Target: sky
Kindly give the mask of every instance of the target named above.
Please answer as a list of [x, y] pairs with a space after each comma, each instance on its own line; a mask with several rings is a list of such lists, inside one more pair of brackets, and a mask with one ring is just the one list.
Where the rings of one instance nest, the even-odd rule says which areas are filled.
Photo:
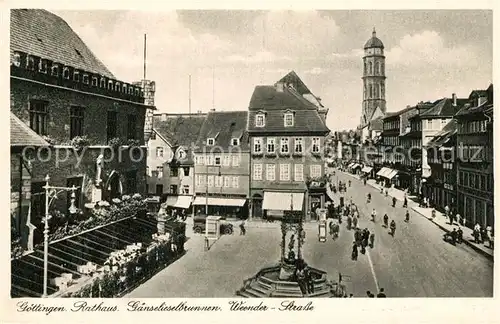
[[397, 111], [421, 101], [433, 101], [456, 93], [458, 97], [468, 97], [472, 89], [486, 89], [492, 81], [493, 19], [491, 10], [433, 10], [379, 11], [369, 10], [299, 11], [226, 11], [217, 10], [171, 11], [52, 11], [65, 20], [97, 56], [119, 80], [130, 82], [142, 79], [144, 34], [147, 34], [147, 78], [156, 81], [155, 102], [158, 112], [189, 113], [189, 75], [191, 75], [191, 111], [229, 110], [247, 110], [254, 87], [260, 84], [273, 84], [293, 69], [316, 96], [321, 97], [323, 104], [330, 109], [326, 125], [333, 131], [355, 128], [359, 123], [362, 104], [362, 60], [364, 43], [370, 38], [374, 26], [385, 47], [386, 65], [386, 91], [387, 111]]

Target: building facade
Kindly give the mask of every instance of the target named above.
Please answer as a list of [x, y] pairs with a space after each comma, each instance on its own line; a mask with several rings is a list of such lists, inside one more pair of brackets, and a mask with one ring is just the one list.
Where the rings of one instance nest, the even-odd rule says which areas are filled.
[[[81, 209], [93, 207], [97, 201], [118, 197], [124, 194], [145, 193], [146, 149], [144, 145], [144, 127], [147, 110], [155, 107], [145, 105], [143, 92], [141, 88], [119, 80], [95, 57], [91, 51], [61, 18], [46, 10], [11, 10], [11, 38], [10, 85], [11, 113], [51, 144], [50, 148], [42, 149], [31, 162], [31, 224], [36, 227], [35, 236], [40, 239], [42, 228], [41, 224], [45, 209], [44, 187], [46, 175], [50, 175], [50, 185], [70, 188], [74, 184], [77, 188], [76, 206]], [[69, 196], [62, 192], [50, 207], [63, 211], [67, 211]]]
[[153, 124], [153, 132], [148, 142], [148, 174], [147, 176], [148, 194], [161, 197], [161, 201], [166, 201], [168, 206], [183, 206], [181, 208], [187, 209], [190, 205], [195, 192], [193, 150], [198, 139], [199, 133], [207, 115], [202, 113], [188, 114], [174, 114], [162, 113], [154, 115]]
[[248, 203], [250, 183], [250, 157], [249, 136], [246, 128], [248, 115], [248, 111], [210, 111], [207, 116], [201, 128], [195, 148], [193, 149], [194, 157], [195, 198], [193, 203], [195, 210], [195, 214], [206, 214], [245, 219], [248, 217], [249, 204]]
[[385, 85], [385, 65], [384, 46], [381, 40], [376, 37], [376, 32], [374, 28], [371, 38], [364, 44], [363, 69], [363, 93], [362, 112], [360, 125], [363, 129], [372, 119], [385, 115], [386, 111], [386, 103], [385, 96], [386, 92]]
[[491, 84], [487, 90], [473, 91], [470, 95], [467, 102], [455, 116], [457, 120], [457, 180], [458, 184], [456, 208], [459, 214], [465, 217], [467, 226], [472, 228], [478, 222], [483, 228], [489, 225], [494, 227], [494, 170], [493, 147], [493, 88]]
[[321, 118], [321, 109], [304, 95], [314, 96], [298, 77], [294, 74], [293, 78], [283, 79], [271, 86], [256, 86], [249, 104], [248, 131], [250, 136], [251, 156], [251, 177], [250, 184], [251, 206], [251, 218], [262, 218], [281, 217], [286, 210], [304, 211], [307, 220], [316, 218], [315, 209], [324, 208], [326, 193], [324, 154], [325, 138], [329, 131], [325, 124], [325, 118]]

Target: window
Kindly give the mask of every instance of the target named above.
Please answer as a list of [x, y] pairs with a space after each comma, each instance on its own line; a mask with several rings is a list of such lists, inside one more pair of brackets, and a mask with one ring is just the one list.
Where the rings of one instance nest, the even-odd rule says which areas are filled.
[[223, 177], [221, 176], [215, 176], [215, 187], [220, 188], [223, 186]]
[[57, 64], [53, 64], [51, 68], [51, 75], [57, 77], [59, 76], [59, 65]]
[[232, 138], [231, 143], [232, 146], [238, 146], [240, 145], [240, 141], [239, 138]]
[[289, 181], [290, 179], [290, 164], [280, 164], [280, 180], [283, 181]]
[[281, 144], [280, 148], [280, 152], [283, 153], [289, 153], [289, 139], [287, 138], [281, 138], [280, 143]]
[[239, 166], [240, 162], [240, 158], [239, 155], [233, 155], [232, 158], [232, 162], [233, 166]]
[[195, 185], [198, 187], [202, 186], [203, 182], [203, 179], [201, 175], [196, 175], [195, 178]]
[[178, 177], [178, 168], [174, 167], [171, 167], [170, 170], [170, 177]]
[[92, 81], [91, 85], [95, 87], [99, 86], [98, 85], [98, 78], [94, 76], [93, 78], [92, 76]]
[[176, 185], [170, 185], [170, 194], [177, 195], [178, 193], [178, 186]]
[[47, 102], [43, 101], [37, 101], [33, 100], [29, 102], [30, 128], [34, 130], [37, 134], [42, 135], [47, 135], [48, 104]]
[[207, 181], [208, 187], [214, 187], [214, 176], [212, 175], [210, 175], [207, 177]]
[[83, 74], [82, 82], [87, 85], [89, 84], [89, 75], [87, 74]]
[[429, 119], [428, 121], [427, 119], [426, 128], [426, 129], [431, 130], [433, 129], [433, 124], [431, 119]]
[[208, 166], [214, 165], [214, 156], [210, 155], [207, 155], [206, 158], [206, 165], [210, 165]]
[[213, 146], [215, 143], [215, 139], [213, 138], [208, 138], [207, 141], [207, 145], [209, 146]]
[[116, 82], [115, 85], [115, 91], [118, 92], [121, 90], [121, 86], [119, 82]]
[[310, 168], [311, 177], [314, 178], [322, 177], [321, 176], [321, 165], [311, 165]]
[[159, 178], [162, 178], [163, 176], [163, 166], [157, 166], [156, 170], [157, 174], [158, 179]]
[[255, 126], [258, 127], [264, 127], [265, 125], [265, 115], [263, 114], [258, 114], [256, 115]]
[[34, 70], [35, 68], [35, 61], [34, 57], [30, 56], [28, 56], [27, 59], [26, 64], [26, 68], [29, 70]]
[[80, 75], [79, 71], [74, 71], [73, 74], [73, 81], [78, 82], [80, 81]]
[[275, 181], [275, 176], [276, 172], [275, 168], [275, 164], [267, 164], [266, 167], [266, 180], [271, 181]]
[[302, 138], [298, 137], [300, 138], [295, 138], [294, 143], [294, 152], [297, 153], [303, 153], [303, 138]]
[[127, 139], [130, 139], [135, 140], [137, 135], [136, 129], [137, 121], [136, 115], [133, 114], [129, 114], [128, 116], [127, 125]]
[[126, 173], [126, 184], [127, 190], [129, 194], [133, 194], [137, 192], [137, 172], [138, 171], [134, 170]]
[[149, 139], [154, 140], [156, 139], [156, 132], [153, 130], [150, 135]]
[[183, 173], [183, 175], [187, 177], [190, 176], [190, 167], [182, 167]]
[[303, 172], [303, 164], [295, 164], [294, 167], [294, 177], [295, 181], [304, 181]]
[[108, 90], [113, 90], [113, 82], [114, 81], [110, 80], [108, 82]]
[[105, 78], [101, 78], [100, 81], [100, 87], [102, 88], [106, 88], [106, 82]]
[[69, 79], [70, 77], [70, 72], [68, 67], [64, 67], [63, 72], [63, 78], [65, 79]]
[[77, 136], [82, 136], [83, 134], [84, 109], [83, 107], [77, 107], [73, 106], [75, 107], [70, 107], [70, 139], [72, 139]]
[[231, 177], [229, 176], [225, 176], [224, 179], [224, 186], [225, 188], [229, 188], [230, 186], [230, 182], [231, 178], [230, 180]]
[[107, 138], [108, 142], [112, 139], [117, 137], [117, 112], [113, 111], [108, 111], [107, 114]]
[[254, 153], [262, 153], [262, 138], [254, 138], [253, 141], [253, 149]]
[[237, 176], [233, 176], [232, 179], [232, 187], [235, 188], [239, 188], [239, 177]]
[[196, 157], [198, 161], [198, 165], [204, 165], [205, 163], [205, 156], [199, 155], [197, 156]]
[[226, 166], [230, 166], [230, 164], [231, 156], [226, 154], [226, 155], [223, 156], [223, 165]]
[[156, 147], [156, 157], [163, 157], [164, 155], [164, 148], [162, 147]]
[[284, 118], [284, 126], [287, 127], [292, 127], [294, 124], [294, 114], [292, 113], [285, 113]]
[[315, 153], [319, 153], [320, 151], [320, 138], [316, 138], [318, 137], [312, 139], [312, 152]]
[[253, 173], [253, 179], [256, 180], [262, 180], [262, 164], [254, 164]]
[[215, 156], [214, 161], [215, 161], [215, 165], [220, 166], [221, 164], [221, 156]]
[[267, 138], [267, 153], [275, 153], [275, 138]]
[[161, 196], [163, 193], [163, 185], [161, 184], [157, 184], [155, 190], [155, 194], [159, 196]]
[[128, 85], [124, 84], [122, 86], [122, 92], [126, 94], [127, 94], [127, 86]]

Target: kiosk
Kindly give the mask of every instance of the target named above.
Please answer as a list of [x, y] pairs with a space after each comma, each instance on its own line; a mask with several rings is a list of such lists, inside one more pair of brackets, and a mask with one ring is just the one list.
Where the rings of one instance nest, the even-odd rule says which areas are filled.
[[318, 237], [320, 242], [326, 242], [327, 234], [327, 210], [325, 209], [318, 209], [317, 211], [319, 219], [318, 224]]

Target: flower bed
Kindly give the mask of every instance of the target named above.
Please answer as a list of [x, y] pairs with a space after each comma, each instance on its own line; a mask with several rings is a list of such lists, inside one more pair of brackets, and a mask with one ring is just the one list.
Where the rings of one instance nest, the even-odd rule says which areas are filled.
[[100, 269], [95, 269], [91, 270], [91, 279], [76, 291], [63, 293], [59, 297], [86, 298], [107, 298], [118, 297], [134, 288], [142, 282], [150, 278], [157, 272], [182, 255], [182, 251], [178, 250], [172, 248], [172, 241], [167, 234], [166, 236], [155, 236], [155, 240], [147, 247], [140, 244], [132, 245], [123, 250], [114, 252]]

